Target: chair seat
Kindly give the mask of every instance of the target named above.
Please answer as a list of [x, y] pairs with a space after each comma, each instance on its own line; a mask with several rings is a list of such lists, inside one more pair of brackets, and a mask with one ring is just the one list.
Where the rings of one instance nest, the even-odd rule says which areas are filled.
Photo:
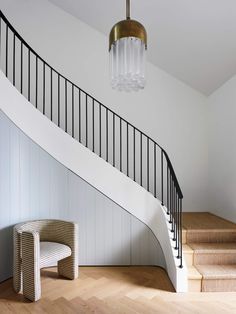
[[60, 243], [52, 242], [48, 242], [44, 241], [46, 242], [40, 242], [40, 268], [52, 266], [56, 265], [57, 262], [71, 255], [72, 253], [71, 248], [68, 246]]

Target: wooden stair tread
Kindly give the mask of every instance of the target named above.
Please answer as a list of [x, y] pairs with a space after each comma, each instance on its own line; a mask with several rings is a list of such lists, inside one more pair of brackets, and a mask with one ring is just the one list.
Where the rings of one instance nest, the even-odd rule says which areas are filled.
[[190, 233], [207, 233], [205, 232], [212, 233], [216, 232], [219, 233], [236, 233], [236, 229], [234, 228], [215, 228], [211, 227], [213, 228], [206, 228], [198, 229], [196, 228], [186, 229], [185, 232]]
[[236, 224], [232, 222], [231, 222], [207, 212], [187, 212], [183, 213], [183, 226], [185, 229], [193, 231], [194, 230], [198, 231], [205, 230], [216, 230], [231, 231], [235, 231], [236, 233]]
[[212, 253], [210, 254], [219, 253], [235, 253], [236, 255], [236, 243], [233, 243], [224, 242], [220, 243], [191, 243], [187, 244], [193, 249], [194, 253]]
[[216, 279], [236, 279], [236, 265], [197, 265], [195, 266], [201, 275], [202, 275], [203, 279], [207, 279], [211, 280]]
[[232, 228], [223, 229], [215, 228], [206, 228], [204, 229], [188, 229], [187, 228], [186, 233], [214, 233], [214, 232], [221, 233], [227, 233], [225, 234], [232, 233], [236, 233], [236, 229]]

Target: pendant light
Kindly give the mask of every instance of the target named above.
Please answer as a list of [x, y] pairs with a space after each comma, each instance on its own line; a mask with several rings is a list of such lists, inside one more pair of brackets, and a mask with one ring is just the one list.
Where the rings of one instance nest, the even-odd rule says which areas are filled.
[[130, 0], [126, 0], [126, 20], [123, 20], [114, 25], [110, 32], [109, 41], [110, 72], [112, 89], [113, 88], [120, 91], [137, 91], [144, 88], [145, 84], [145, 67], [147, 44], [147, 34], [143, 25], [137, 21], [130, 19]]

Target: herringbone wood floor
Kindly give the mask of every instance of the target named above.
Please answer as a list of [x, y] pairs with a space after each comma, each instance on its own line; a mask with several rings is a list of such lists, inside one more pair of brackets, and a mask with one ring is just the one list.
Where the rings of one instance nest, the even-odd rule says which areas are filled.
[[157, 267], [80, 267], [80, 278], [74, 281], [66, 280], [62, 278], [58, 278], [55, 268], [47, 269], [42, 271], [42, 296], [41, 300], [35, 303], [31, 303], [24, 299], [23, 295], [16, 295], [12, 289], [12, 279], [8, 280], [0, 285], [0, 314], [16, 313], [18, 314], [29, 313], [33, 313], [37, 314], [42, 313], [54, 314], [93, 313], [109, 314], [116, 313], [128, 313], [132, 314], [136, 313], [184, 313], [203, 313], [207, 314], [214, 313], [236, 313], [236, 293], [174, 293], [174, 290], [164, 270]]

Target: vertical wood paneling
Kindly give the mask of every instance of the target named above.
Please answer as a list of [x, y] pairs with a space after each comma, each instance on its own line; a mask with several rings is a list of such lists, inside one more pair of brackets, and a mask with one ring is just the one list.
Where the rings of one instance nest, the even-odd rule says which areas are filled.
[[54, 160], [50, 157], [51, 161], [51, 168], [50, 189], [50, 216], [53, 218], [65, 219], [65, 217], [69, 217], [68, 202], [68, 184], [67, 180], [68, 172], [66, 168], [61, 165], [61, 164]]
[[84, 265], [142, 265], [146, 264], [157, 265], [163, 265], [163, 255], [159, 245], [153, 234], [144, 224], [107, 198], [55, 160], [27, 137], [0, 112], [0, 252], [4, 252], [0, 257], [0, 280], [4, 280], [11, 275], [12, 259], [12, 225], [25, 220], [44, 218], [57, 218], [77, 221], [79, 225], [79, 264]]
[[87, 255], [86, 257], [87, 263], [94, 263], [96, 254], [96, 241], [97, 243], [96, 234], [96, 225], [95, 204], [95, 196], [93, 192], [93, 190], [91, 186], [86, 186], [84, 192], [85, 203], [85, 207], [84, 210], [86, 211], [85, 220], [85, 227], [82, 231], [86, 233], [86, 247]]
[[21, 136], [20, 134], [20, 163], [19, 161], [20, 167], [19, 171], [20, 175], [20, 217], [21, 221], [27, 220], [30, 216], [31, 218], [30, 197], [30, 143], [31, 145], [30, 140], [25, 136]]
[[40, 160], [40, 150], [38, 146], [36, 145], [30, 145], [30, 162], [29, 167], [30, 167], [29, 171], [30, 181], [30, 219], [36, 219], [40, 214], [40, 198], [39, 194], [40, 188], [40, 180], [39, 182], [40, 174], [39, 162]]
[[[19, 140], [20, 136], [20, 133], [12, 123], [10, 126], [10, 154], [9, 158], [10, 166], [10, 190], [8, 193], [11, 195], [10, 200], [10, 213], [11, 217], [10, 218], [11, 224], [14, 224], [20, 221], [20, 211], [18, 211], [13, 210], [18, 207], [19, 207], [20, 201], [20, 175], [19, 171], [20, 153], [20, 144]], [[0, 141], [0, 150], [1, 152], [3, 148], [4, 149], [2, 141]], [[1, 114], [0, 118], [3, 117]], [[0, 128], [1, 126], [1, 121], [0, 123]], [[3, 133], [4, 135], [4, 130]], [[0, 158], [1, 160], [1, 155]]]
[[[99, 201], [97, 209], [97, 215], [99, 216], [100, 208], [102, 208], [104, 214], [99, 217], [101, 217], [107, 222], [103, 225], [98, 226], [103, 229], [104, 235], [104, 239], [103, 243], [104, 247], [104, 263], [106, 259], [108, 264], [112, 264], [113, 256], [113, 246], [112, 229], [113, 231], [112, 217], [113, 211], [111, 210], [111, 206], [109, 206], [110, 202], [110, 200], [106, 198], [103, 198], [103, 195], [99, 194], [98, 193], [97, 197]], [[110, 236], [105, 236], [108, 235]]]
[[104, 265], [107, 257], [105, 251], [105, 241], [106, 237], [105, 235], [109, 232], [106, 227], [110, 225], [107, 223], [109, 220], [109, 216], [105, 216], [105, 211], [107, 207], [101, 196], [97, 193], [96, 192], [95, 199], [95, 205], [96, 203], [95, 212], [95, 219], [96, 223], [95, 236], [96, 241], [95, 252], [95, 259], [98, 265]]
[[46, 217], [51, 218], [50, 211], [51, 213], [51, 201], [50, 203], [51, 197], [51, 174], [52, 170], [51, 168], [52, 162], [51, 164], [50, 156], [47, 154], [42, 150], [40, 150], [39, 163], [39, 217], [42, 218]]
[[[10, 126], [8, 122], [4, 116], [0, 116], [0, 178], [0, 232], [0, 259], [0, 280], [4, 280], [4, 276], [5, 272], [8, 273], [11, 271], [12, 262], [9, 259], [9, 255], [12, 255], [8, 248], [12, 249], [11, 240], [11, 228], [9, 228], [10, 224], [10, 200], [9, 196], [10, 184], [10, 161], [9, 157], [10, 145]], [[7, 248], [7, 250], [4, 249]], [[2, 253], [5, 252], [5, 254]]]

